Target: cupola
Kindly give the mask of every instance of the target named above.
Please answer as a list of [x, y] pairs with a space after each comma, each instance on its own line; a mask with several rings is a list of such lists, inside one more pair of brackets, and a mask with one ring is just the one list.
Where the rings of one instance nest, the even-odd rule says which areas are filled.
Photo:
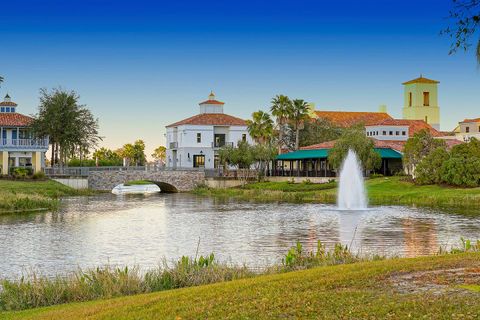
[[7, 93], [2, 102], [0, 102], [0, 113], [15, 113], [16, 111], [17, 104], [15, 102], [11, 101], [11, 98], [8, 93]]
[[216, 100], [215, 94], [214, 94], [212, 90], [208, 97], [208, 100], [199, 103], [200, 108], [200, 112], [201, 114], [206, 113], [223, 113], [223, 108], [224, 102], [223, 102]]

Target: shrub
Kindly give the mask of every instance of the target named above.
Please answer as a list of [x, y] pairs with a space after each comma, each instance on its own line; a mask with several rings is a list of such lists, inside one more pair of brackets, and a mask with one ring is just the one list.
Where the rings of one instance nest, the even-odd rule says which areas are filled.
[[429, 154], [422, 159], [418, 164], [415, 170], [415, 183], [423, 185], [430, 184], [438, 184], [442, 182], [443, 171], [442, 168], [443, 164], [449, 159], [449, 155], [447, 151], [444, 147], [438, 147]]
[[451, 185], [460, 186], [471, 187], [475, 187], [480, 186], [480, 158], [470, 158], [468, 159], [460, 157], [452, 157], [443, 163], [442, 169], [442, 181]]
[[43, 171], [39, 171], [35, 173], [32, 176], [33, 179], [37, 180], [41, 180], [46, 179], [46, 176], [44, 172]]
[[33, 171], [33, 169], [28, 167], [12, 167], [14, 168], [10, 168], [10, 173], [14, 178], [18, 179], [22, 179], [27, 178], [27, 177], [32, 175]]

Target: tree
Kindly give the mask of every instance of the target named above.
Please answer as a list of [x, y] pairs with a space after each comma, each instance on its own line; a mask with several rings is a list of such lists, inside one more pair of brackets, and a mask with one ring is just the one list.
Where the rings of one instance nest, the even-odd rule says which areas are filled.
[[162, 163], [163, 164], [165, 163], [166, 155], [166, 147], [164, 146], [158, 146], [151, 155], [154, 159]]
[[316, 119], [309, 121], [305, 121], [303, 130], [300, 131], [300, 145], [301, 147], [338, 139], [341, 136], [343, 129], [335, 126], [327, 119]]
[[[447, 34], [452, 40], [450, 51], [450, 54], [456, 53], [460, 49], [466, 51], [472, 46], [472, 39], [478, 34], [478, 30], [480, 23], [480, 0], [452, 0], [453, 6], [449, 13], [449, 17], [453, 24], [441, 32]], [[478, 64], [480, 64], [480, 36], [476, 42], [476, 48], [475, 52]]]
[[271, 110], [270, 108], [272, 114], [276, 119], [278, 134], [278, 143], [279, 153], [281, 153], [281, 150], [284, 144], [283, 138], [284, 134], [284, 126], [288, 121], [291, 114], [292, 104], [291, 100], [287, 96], [283, 95], [278, 95], [272, 99], [271, 104]]
[[258, 179], [261, 180], [266, 174], [268, 170], [270, 164], [275, 158], [277, 154], [277, 150], [276, 150], [275, 146], [270, 143], [266, 143], [264, 144], [257, 144], [251, 147], [255, 164], [256, 171], [258, 172]]
[[260, 144], [264, 144], [271, 141], [273, 133], [273, 122], [269, 114], [261, 110], [256, 112], [252, 113], [252, 120], [247, 120], [248, 131], [250, 135], [256, 142]]
[[420, 161], [416, 167], [415, 172], [415, 183], [423, 185], [430, 184], [438, 184], [442, 183], [443, 179], [443, 166], [445, 162], [450, 158], [449, 154], [445, 147], [437, 147]]
[[452, 185], [470, 187], [476, 187], [480, 186], [480, 141], [474, 138], [472, 138], [470, 142], [454, 146], [450, 152], [450, 158], [443, 163], [442, 170], [442, 178], [443, 182]]
[[120, 156], [127, 159], [127, 165], [129, 165], [133, 162], [135, 166], [142, 166], [145, 164], [146, 158], [145, 153], [144, 155], [145, 143], [141, 140], [137, 140], [133, 143], [135, 144], [128, 143], [123, 146], [118, 152], [119, 152]]
[[363, 130], [353, 129], [345, 131], [342, 135], [336, 142], [334, 146], [330, 151], [328, 156], [328, 160], [336, 170], [340, 168], [349, 150], [352, 149], [357, 155], [364, 170], [370, 171], [381, 167], [381, 157], [374, 149], [374, 143], [372, 139], [368, 138]]
[[412, 137], [408, 139], [405, 145], [404, 150], [403, 163], [404, 167], [411, 176], [415, 179], [415, 168], [420, 161], [428, 155], [434, 150], [439, 147], [443, 147], [446, 148], [446, 144], [444, 140], [439, 139], [435, 139], [428, 130], [422, 130], [418, 132]]
[[4, 77], [0, 76], [0, 84], [4, 82]]
[[93, 114], [83, 105], [78, 105], [79, 95], [74, 91], [68, 91], [58, 88], [50, 91], [43, 89], [40, 90], [40, 104], [38, 109], [38, 113], [34, 116], [34, 120], [32, 126], [35, 136], [40, 137], [49, 136], [52, 148], [51, 165], [59, 164], [62, 165], [70, 158], [82, 158], [87, 155], [90, 149], [95, 147], [102, 138], [98, 134], [98, 120], [94, 118]]
[[239, 141], [236, 147], [231, 146], [227, 145], [223, 147], [219, 150], [219, 159], [221, 163], [225, 165], [229, 165], [233, 167], [240, 173], [238, 176], [242, 182], [242, 185], [245, 185], [247, 181], [251, 178], [251, 168], [255, 161], [254, 151], [252, 147], [245, 141]]
[[292, 101], [292, 105], [289, 116], [289, 121], [292, 125], [295, 131], [295, 150], [299, 150], [300, 129], [303, 128], [304, 122], [310, 118], [309, 113], [310, 111], [308, 103], [301, 99], [296, 99]]
[[100, 166], [121, 166], [122, 164], [122, 159], [119, 154], [116, 153], [116, 152], [104, 147], [101, 148], [96, 150], [93, 154], [93, 161]]

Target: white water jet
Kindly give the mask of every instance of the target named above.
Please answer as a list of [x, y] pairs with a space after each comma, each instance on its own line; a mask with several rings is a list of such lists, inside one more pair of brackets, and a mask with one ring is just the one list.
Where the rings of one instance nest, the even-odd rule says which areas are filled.
[[347, 156], [344, 161], [341, 168], [339, 182], [339, 189], [337, 203], [339, 210], [362, 210], [367, 208], [367, 203], [364, 180], [360, 163], [355, 152], [350, 149]]

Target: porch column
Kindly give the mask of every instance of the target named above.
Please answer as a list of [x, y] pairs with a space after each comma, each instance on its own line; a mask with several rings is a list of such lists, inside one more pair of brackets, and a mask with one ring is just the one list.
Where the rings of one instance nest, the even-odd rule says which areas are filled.
[[41, 152], [32, 152], [32, 164], [34, 168], [34, 173], [40, 172], [42, 168], [41, 167]]
[[8, 151], [3, 151], [2, 154], [2, 175], [8, 175]]

